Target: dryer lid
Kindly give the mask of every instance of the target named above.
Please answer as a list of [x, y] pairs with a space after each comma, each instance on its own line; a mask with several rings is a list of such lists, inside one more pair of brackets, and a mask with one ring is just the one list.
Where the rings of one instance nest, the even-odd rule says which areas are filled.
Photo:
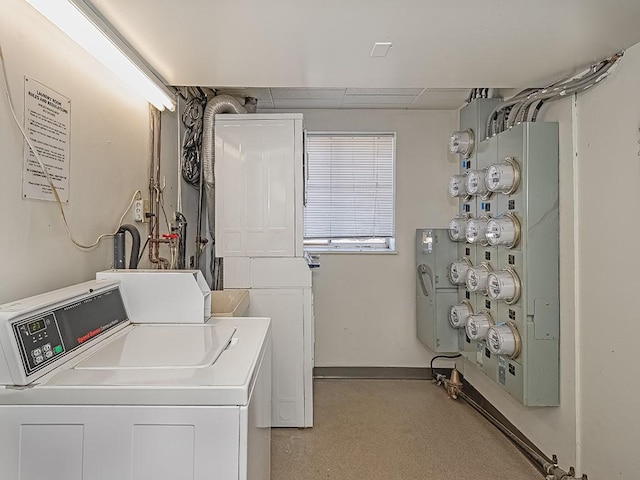
[[230, 343], [236, 329], [230, 326], [200, 325], [177, 325], [172, 324], [152, 325], [134, 325], [126, 334], [110, 342], [74, 367], [75, 369], [88, 370], [160, 369], [203, 368], [213, 365], [220, 355]]

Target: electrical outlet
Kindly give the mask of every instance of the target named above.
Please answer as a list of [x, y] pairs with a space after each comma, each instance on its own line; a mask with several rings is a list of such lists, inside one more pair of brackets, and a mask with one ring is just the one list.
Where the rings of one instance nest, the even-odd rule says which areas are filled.
[[148, 200], [145, 199], [135, 200], [133, 207], [134, 221], [143, 223], [147, 221], [146, 215], [149, 211], [149, 207]]

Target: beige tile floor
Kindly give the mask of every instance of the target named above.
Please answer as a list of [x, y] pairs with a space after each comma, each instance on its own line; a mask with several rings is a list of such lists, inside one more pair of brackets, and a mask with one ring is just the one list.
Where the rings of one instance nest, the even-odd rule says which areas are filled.
[[467, 480], [539, 480], [543, 477], [515, 447], [494, 427], [464, 402], [449, 399], [443, 389], [423, 380], [327, 380], [314, 381], [315, 426], [311, 429], [272, 429], [272, 480], [419, 480], [442, 480], [446, 479]]

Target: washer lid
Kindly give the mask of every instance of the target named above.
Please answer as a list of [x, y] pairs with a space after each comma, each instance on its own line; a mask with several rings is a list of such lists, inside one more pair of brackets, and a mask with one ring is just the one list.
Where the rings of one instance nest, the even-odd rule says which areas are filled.
[[166, 324], [162, 325], [135, 325], [130, 331], [101, 348], [73, 368], [83, 370], [163, 369], [192, 368], [204, 368], [212, 365], [229, 344], [236, 330], [233, 326], [194, 325], [179, 325]]

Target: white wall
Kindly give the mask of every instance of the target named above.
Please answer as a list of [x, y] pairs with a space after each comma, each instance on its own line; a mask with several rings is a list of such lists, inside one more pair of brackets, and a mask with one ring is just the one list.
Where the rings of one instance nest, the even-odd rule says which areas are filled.
[[637, 382], [637, 340], [640, 336], [637, 297], [640, 287], [638, 247], [640, 224], [636, 221], [640, 175], [639, 139], [640, 113], [637, 90], [640, 83], [640, 43], [627, 51], [620, 67], [606, 82], [579, 99], [578, 106], [578, 166], [577, 170], [578, 284], [577, 322], [579, 331], [580, 400], [579, 419], [581, 430], [578, 440], [582, 443], [581, 462], [590, 480], [620, 479], [627, 480], [640, 478], [640, 460], [637, 455], [640, 442], [640, 410], [637, 405], [640, 388]]
[[[83, 243], [92, 242], [101, 233], [114, 230], [121, 214], [136, 189], [147, 190], [148, 111], [146, 101], [128, 91], [120, 81], [40, 15], [23, 0], [0, 0], [0, 38], [14, 101], [19, 119], [23, 119], [24, 75], [33, 78], [71, 99], [70, 156], [70, 199], [65, 208], [74, 235]], [[68, 240], [55, 203], [21, 199], [23, 144], [21, 134], [11, 119], [4, 90], [0, 96], [0, 145], [2, 149], [2, 171], [0, 175], [0, 215], [5, 229], [0, 237], [0, 249], [3, 258], [0, 279], [0, 304], [9, 301], [93, 278], [96, 271], [110, 267], [112, 263], [112, 242], [109, 238], [91, 252], [80, 251]]]
[[448, 196], [446, 187], [449, 178], [457, 168], [457, 159], [448, 157], [448, 139], [457, 124], [456, 112], [450, 111], [355, 110], [309, 110], [303, 112], [305, 128], [310, 131], [341, 131], [396, 132], [396, 238], [397, 254], [321, 254], [321, 267], [313, 273], [315, 301], [316, 331], [315, 366], [398, 366], [421, 367], [427, 366], [432, 354], [418, 342], [415, 332], [415, 260], [414, 245], [415, 229], [422, 227], [446, 227], [457, 206]]
[[561, 354], [561, 405], [557, 408], [524, 408], [505, 395], [482, 375], [469, 368], [465, 368], [465, 377], [548, 455], [558, 453], [562, 467], [576, 465], [578, 473], [587, 473], [590, 480], [634, 480], [640, 477], [640, 463], [637, 457], [637, 447], [640, 443], [640, 415], [636, 400], [640, 390], [636, 381], [637, 343], [640, 333], [635, 296], [640, 288], [640, 280], [634, 275], [640, 266], [637, 253], [637, 240], [640, 236], [640, 225], [635, 220], [640, 176], [639, 111], [636, 93], [640, 82], [640, 43], [627, 51], [620, 66], [608, 79], [579, 97], [572, 112], [573, 99], [563, 100], [545, 109], [542, 120], [560, 123], [560, 238]]

